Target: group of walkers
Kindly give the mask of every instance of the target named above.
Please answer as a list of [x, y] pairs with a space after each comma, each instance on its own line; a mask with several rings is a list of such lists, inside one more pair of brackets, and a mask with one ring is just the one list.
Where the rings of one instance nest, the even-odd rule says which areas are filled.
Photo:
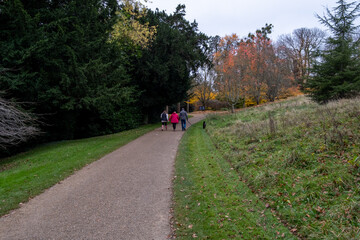
[[176, 126], [179, 122], [179, 120], [181, 121], [182, 131], [185, 131], [186, 129], [186, 121], [188, 121], [188, 115], [186, 111], [185, 111], [183, 107], [178, 116], [176, 111], [173, 112], [169, 117], [165, 110], [163, 112], [160, 116], [162, 124], [162, 132], [164, 129], [167, 130], [167, 124], [169, 120], [172, 124], [174, 132], [176, 130]]

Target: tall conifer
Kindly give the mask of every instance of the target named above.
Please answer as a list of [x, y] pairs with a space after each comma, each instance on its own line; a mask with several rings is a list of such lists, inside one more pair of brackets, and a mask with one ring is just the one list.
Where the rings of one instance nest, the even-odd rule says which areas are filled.
[[332, 13], [328, 8], [325, 16], [321, 17], [318, 15], [320, 22], [328, 28], [332, 34], [327, 40], [326, 48], [319, 53], [319, 60], [314, 66], [312, 70], [313, 75], [308, 81], [307, 88], [312, 98], [316, 101], [322, 103], [335, 99], [351, 97], [358, 94], [360, 90], [360, 70], [359, 47], [359, 41], [354, 41], [354, 35], [357, 31], [359, 26], [355, 26], [355, 19], [359, 16], [360, 4], [355, 2], [348, 3], [344, 0], [337, 1], [338, 6], [334, 8]]

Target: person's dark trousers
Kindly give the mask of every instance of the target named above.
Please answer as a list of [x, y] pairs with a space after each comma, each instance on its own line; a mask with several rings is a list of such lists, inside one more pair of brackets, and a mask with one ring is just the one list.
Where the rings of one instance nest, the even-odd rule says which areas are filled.
[[181, 119], [182, 131], [185, 131], [186, 129], [186, 120]]
[[174, 123], [173, 124], [173, 129], [175, 132], [176, 129], [176, 125], [178, 124]]

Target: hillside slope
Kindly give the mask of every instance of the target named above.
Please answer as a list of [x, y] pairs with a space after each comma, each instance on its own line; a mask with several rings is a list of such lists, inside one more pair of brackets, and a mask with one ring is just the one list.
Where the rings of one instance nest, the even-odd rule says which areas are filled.
[[360, 179], [360, 98], [335, 102], [320, 106], [302, 96], [282, 102], [244, 110], [232, 115], [222, 116], [213, 115], [207, 119], [207, 132], [217, 148], [236, 170], [238, 175], [245, 181], [247, 185], [281, 220], [296, 236], [306, 239], [358, 239], [360, 235], [359, 231], [360, 221], [359, 185]]

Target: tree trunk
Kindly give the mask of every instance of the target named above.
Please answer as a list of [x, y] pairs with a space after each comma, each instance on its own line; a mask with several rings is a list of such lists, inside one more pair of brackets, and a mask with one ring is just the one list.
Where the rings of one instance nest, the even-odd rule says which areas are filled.
[[144, 116], [144, 121], [143, 122], [144, 124], [148, 124], [149, 122], [149, 115], [147, 112]]

